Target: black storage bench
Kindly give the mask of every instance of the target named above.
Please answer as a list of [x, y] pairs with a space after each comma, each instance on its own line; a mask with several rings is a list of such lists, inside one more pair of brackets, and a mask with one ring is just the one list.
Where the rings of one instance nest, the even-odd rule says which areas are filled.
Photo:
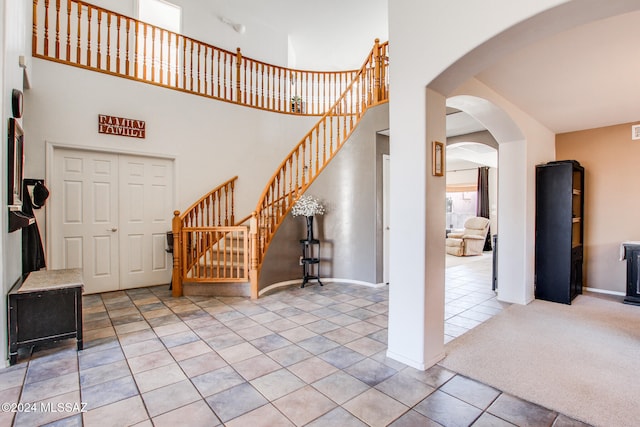
[[9, 341], [9, 357], [11, 366], [16, 363], [18, 349], [22, 347], [29, 347], [38, 344], [65, 339], [76, 338], [78, 351], [83, 349], [82, 328], [82, 300], [83, 282], [81, 269], [64, 269], [60, 270], [44, 270], [31, 272], [24, 282], [18, 281], [8, 293]]

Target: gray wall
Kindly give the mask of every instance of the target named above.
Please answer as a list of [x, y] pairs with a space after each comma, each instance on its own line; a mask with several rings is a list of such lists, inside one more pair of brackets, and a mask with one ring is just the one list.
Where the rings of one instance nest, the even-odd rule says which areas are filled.
[[[381, 282], [382, 246], [381, 237], [382, 193], [382, 153], [388, 153], [388, 137], [377, 135], [378, 131], [388, 129], [388, 103], [368, 110], [357, 128], [338, 154], [305, 193], [321, 200], [327, 212], [322, 216], [316, 216], [314, 223], [314, 236], [321, 241], [320, 277], [336, 278], [376, 283]], [[288, 215], [278, 231], [267, 252], [260, 278], [260, 289], [275, 283], [301, 279], [303, 270], [299, 263], [301, 252], [299, 240], [306, 236], [306, 224], [303, 218]]]

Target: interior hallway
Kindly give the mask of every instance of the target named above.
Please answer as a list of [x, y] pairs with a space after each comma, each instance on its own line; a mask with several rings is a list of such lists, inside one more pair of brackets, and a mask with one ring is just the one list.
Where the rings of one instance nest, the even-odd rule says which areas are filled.
[[494, 316], [510, 305], [497, 300], [496, 293], [492, 289], [492, 252], [485, 252], [482, 256], [458, 257], [447, 254], [446, 259], [445, 290], [445, 344], [455, 338]]
[[[388, 287], [374, 288], [345, 284], [328, 284], [323, 287], [287, 288], [255, 301], [243, 298], [171, 297], [166, 286], [84, 296], [85, 350], [76, 353], [73, 339], [54, 348], [22, 353], [17, 365], [0, 371], [0, 398], [5, 402], [34, 402], [87, 403], [86, 412], [34, 412], [0, 413], [0, 425], [100, 426], [149, 425], [232, 426], [339, 426], [562, 425], [583, 425], [563, 416], [437, 366], [423, 372], [386, 358]], [[456, 325], [497, 304], [477, 289], [474, 283], [463, 284], [462, 273], [469, 269], [451, 269], [454, 286], [447, 291], [448, 307], [456, 312], [469, 302], [477, 303], [448, 318], [449, 325]], [[460, 290], [472, 290], [469, 295], [461, 295]]]

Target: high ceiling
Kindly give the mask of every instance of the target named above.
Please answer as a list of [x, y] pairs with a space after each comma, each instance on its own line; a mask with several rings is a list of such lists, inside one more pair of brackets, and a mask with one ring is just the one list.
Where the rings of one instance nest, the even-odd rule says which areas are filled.
[[[479, 73], [476, 77], [555, 133], [560, 133], [630, 122], [640, 121], [640, 103], [635, 97], [640, 95], [640, 10], [590, 23], [536, 42], [506, 57]], [[333, 66], [369, 50], [374, 37], [387, 38], [387, 0], [326, 0], [321, 8], [314, 8], [309, 0], [272, 0], [268, 2], [257, 2], [250, 0], [209, 0], [224, 3], [238, 13], [245, 13], [248, 20], [259, 19], [273, 27], [286, 28], [295, 52], [311, 52], [315, 58], [323, 57]]]
[[555, 133], [561, 133], [631, 122], [640, 120], [640, 102], [635, 98], [640, 96], [640, 11], [589, 23], [533, 44], [505, 58], [479, 74], [477, 78], [501, 94]]

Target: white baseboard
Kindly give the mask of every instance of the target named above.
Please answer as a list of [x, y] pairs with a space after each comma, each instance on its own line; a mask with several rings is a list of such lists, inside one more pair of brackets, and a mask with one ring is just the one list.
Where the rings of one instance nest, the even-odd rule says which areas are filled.
[[[320, 280], [324, 283], [338, 283], [355, 284], [368, 287], [379, 288], [387, 285], [384, 283], [373, 283], [362, 281], [349, 279], [333, 278], [323, 278]], [[292, 280], [275, 283], [268, 286], [259, 291], [259, 297], [265, 293], [277, 288], [294, 285], [302, 285], [302, 279], [295, 279], [297, 280]], [[313, 281], [308, 284], [313, 285], [317, 282]]]
[[622, 296], [622, 297], [626, 296], [626, 293], [617, 291], [613, 291], [595, 288], [585, 287], [584, 289], [587, 291], [591, 292], [604, 294], [618, 296]]
[[424, 371], [437, 363], [445, 357], [445, 352], [439, 354], [427, 361], [419, 362], [405, 357], [389, 350], [387, 350], [386, 356], [389, 358], [405, 364], [419, 370]]

